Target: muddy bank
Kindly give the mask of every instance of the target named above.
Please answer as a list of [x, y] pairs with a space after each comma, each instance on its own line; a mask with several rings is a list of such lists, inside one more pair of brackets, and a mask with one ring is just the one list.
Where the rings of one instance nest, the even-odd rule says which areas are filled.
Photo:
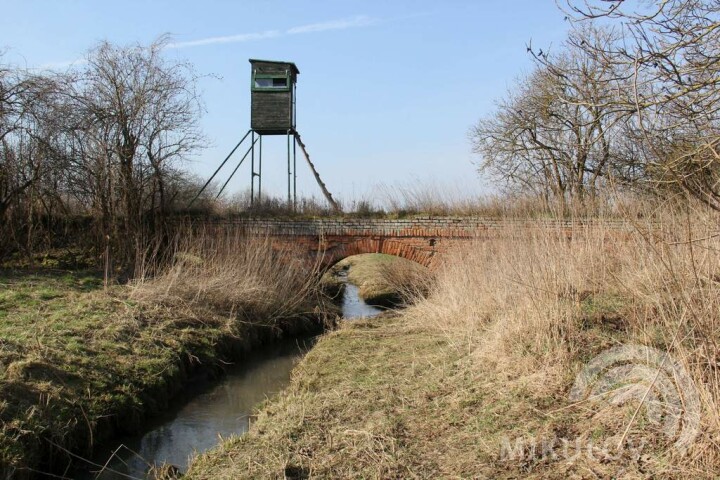
[[[313, 346], [319, 337], [302, 338], [295, 337], [253, 351], [242, 363], [229, 367], [227, 375], [217, 381], [193, 383], [179, 394], [179, 402], [174, 402], [170, 409], [152, 420], [140, 435], [115, 439], [105, 448], [101, 449], [93, 464], [70, 475], [78, 480], [121, 480], [130, 476], [136, 478], [145, 478], [148, 470], [164, 465], [171, 465], [181, 472], [186, 471], [189, 458], [218, 446], [218, 439], [243, 434], [249, 430], [250, 418], [265, 401], [284, 389], [289, 384], [293, 368]], [[342, 300], [342, 315], [345, 320], [365, 319], [381, 314], [383, 310], [367, 305], [358, 295], [358, 288], [348, 282]]]

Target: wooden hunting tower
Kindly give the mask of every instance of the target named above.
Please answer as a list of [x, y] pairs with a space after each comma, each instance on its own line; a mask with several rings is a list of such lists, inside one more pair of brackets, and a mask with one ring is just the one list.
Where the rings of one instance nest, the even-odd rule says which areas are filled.
[[299, 71], [295, 63], [250, 59], [252, 72], [251, 83], [251, 129], [261, 135], [283, 135], [295, 130], [295, 87]]
[[296, 129], [295, 97], [297, 76], [300, 72], [294, 63], [277, 61], [250, 59], [251, 69], [251, 127], [231, 151], [189, 204], [188, 208], [193, 204], [242, 144], [249, 138], [249, 147], [217, 194], [216, 199], [221, 195], [246, 158], [250, 157], [250, 203], [261, 199], [262, 193], [263, 135], [287, 135], [287, 169], [288, 181], [287, 200], [294, 210], [297, 204], [297, 180], [296, 147], [299, 146], [317, 182], [329, 204], [339, 213], [340, 208], [322, 181]]

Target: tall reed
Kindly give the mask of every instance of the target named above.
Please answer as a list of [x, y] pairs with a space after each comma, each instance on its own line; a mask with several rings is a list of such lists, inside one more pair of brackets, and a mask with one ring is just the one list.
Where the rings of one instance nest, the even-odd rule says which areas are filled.
[[319, 300], [317, 265], [311, 258], [274, 246], [268, 237], [246, 237], [240, 229], [232, 226], [219, 226], [196, 229], [188, 228], [177, 234], [167, 253], [163, 255], [164, 261], [159, 261], [160, 256], [156, 254], [148, 255], [142, 274], [136, 281], [133, 294], [135, 298], [167, 304], [190, 305], [204, 305], [236, 316], [245, 321], [271, 323], [281, 319], [312, 311], [314, 300]]
[[609, 347], [625, 344], [647, 345], [667, 352], [688, 371], [698, 389], [702, 407], [701, 430], [688, 456], [657, 461], [659, 468], [685, 472], [716, 471], [720, 464], [717, 440], [720, 429], [720, 222], [718, 215], [699, 206], [687, 205], [680, 209], [663, 206], [628, 216], [625, 222], [604, 223], [601, 219], [591, 224], [578, 222], [562, 227], [538, 220], [511, 223], [491, 235], [473, 241], [447, 257], [431, 287], [430, 295], [408, 310], [408, 316], [414, 324], [440, 332], [477, 364], [494, 371], [498, 377], [524, 381], [538, 396], [565, 399], [575, 377], [586, 361]]

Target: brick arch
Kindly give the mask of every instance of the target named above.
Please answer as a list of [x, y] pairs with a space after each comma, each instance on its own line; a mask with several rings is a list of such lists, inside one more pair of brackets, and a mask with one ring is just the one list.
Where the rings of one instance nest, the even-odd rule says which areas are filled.
[[426, 239], [387, 238], [377, 237], [357, 237], [340, 240], [320, 242], [318, 246], [318, 254], [322, 255], [322, 264], [323, 270], [350, 256], [371, 253], [381, 253], [395, 256], [409, 260], [428, 268], [432, 268], [437, 253]]
[[442, 264], [449, 251], [466, 242], [478, 237], [497, 227], [497, 221], [477, 218], [428, 218], [410, 219], [258, 219], [238, 219], [227, 224], [239, 228], [243, 235], [263, 237], [270, 241], [274, 249], [284, 256], [288, 262], [304, 262], [314, 268], [320, 267], [323, 271], [347, 256], [365, 253], [383, 253], [408, 259], [431, 269], [436, 269]]

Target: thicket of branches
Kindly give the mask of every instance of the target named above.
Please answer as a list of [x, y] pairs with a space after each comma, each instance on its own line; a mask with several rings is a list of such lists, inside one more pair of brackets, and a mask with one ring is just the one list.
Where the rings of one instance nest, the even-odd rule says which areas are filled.
[[527, 47], [535, 63], [534, 71], [519, 80], [490, 116], [480, 120], [469, 133], [475, 150], [481, 157], [479, 167], [490, 174], [512, 191], [527, 191], [562, 205], [572, 202], [585, 203], [609, 184], [662, 194], [685, 193], [720, 211], [720, 5], [711, 0], [659, 0], [651, 1], [566, 0], [562, 7], [573, 27], [568, 37], [558, 50], [549, 52]]
[[186, 204], [192, 181], [180, 168], [182, 162], [203, 145], [198, 125], [201, 108], [195, 89], [196, 76], [188, 64], [168, 62], [161, 54], [164, 44], [161, 40], [147, 47], [119, 47], [103, 42], [89, 52], [81, 66], [67, 73], [36, 73], [0, 66], [0, 252], [23, 250], [30, 252], [40, 244], [61, 238], [57, 229], [68, 228], [74, 233], [83, 233], [99, 254], [116, 259], [117, 265], [131, 271], [146, 242], [161, 229], [168, 212], [182, 200]]

